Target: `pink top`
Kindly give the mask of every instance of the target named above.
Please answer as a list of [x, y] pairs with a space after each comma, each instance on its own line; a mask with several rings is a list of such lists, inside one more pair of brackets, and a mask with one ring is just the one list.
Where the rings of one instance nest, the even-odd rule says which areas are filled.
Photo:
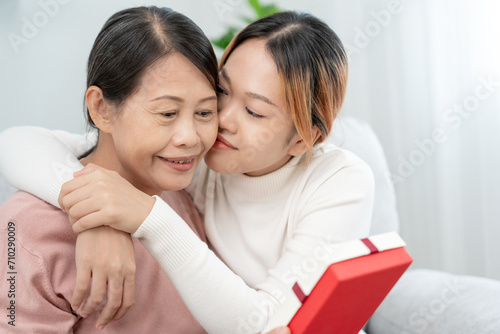
[[[74, 289], [76, 272], [74, 254], [76, 238], [65, 213], [49, 204], [25, 192], [17, 192], [0, 207], [1, 246], [0, 251], [0, 333], [178, 333], [205, 333], [186, 307], [172, 284], [153, 257], [147, 252], [138, 240], [134, 239], [136, 259], [136, 285], [135, 304], [121, 320], [107, 325], [103, 331], [98, 331], [95, 326], [99, 311], [84, 319], [72, 313], [70, 301]], [[186, 192], [165, 192], [161, 197], [185, 220], [201, 239], [205, 241], [202, 222]], [[8, 237], [15, 237], [15, 251], [8, 242]], [[15, 254], [15, 259], [8, 259]]]

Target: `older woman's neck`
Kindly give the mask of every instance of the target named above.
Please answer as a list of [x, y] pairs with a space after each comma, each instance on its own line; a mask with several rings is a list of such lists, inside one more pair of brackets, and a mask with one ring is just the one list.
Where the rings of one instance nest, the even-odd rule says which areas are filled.
[[115, 171], [135, 187], [148, 195], [160, 195], [163, 190], [149, 187], [141, 183], [140, 180], [125, 169], [123, 167], [117, 155], [111, 140], [110, 141], [106, 134], [100, 136], [99, 141], [94, 151], [86, 157], [81, 159], [80, 161], [85, 167], [89, 162], [109, 170]]

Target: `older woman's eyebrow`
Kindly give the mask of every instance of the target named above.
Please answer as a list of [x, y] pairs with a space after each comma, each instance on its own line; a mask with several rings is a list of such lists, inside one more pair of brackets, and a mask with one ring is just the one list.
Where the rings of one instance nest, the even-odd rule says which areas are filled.
[[[180, 102], [184, 102], [186, 101], [182, 98], [175, 96], [168, 95], [165, 95], [161, 96], [151, 100], [150, 102], [157, 101], [157, 100], [166, 99], [175, 101]], [[212, 100], [216, 100], [218, 98], [214, 95], [212, 96], [206, 97], [201, 99], [198, 101], [199, 103], [208, 101]]]
[[204, 98], [199, 101], [200, 103], [203, 102], [209, 101], [212, 100], [217, 100], [217, 96], [215, 95], [212, 96]]

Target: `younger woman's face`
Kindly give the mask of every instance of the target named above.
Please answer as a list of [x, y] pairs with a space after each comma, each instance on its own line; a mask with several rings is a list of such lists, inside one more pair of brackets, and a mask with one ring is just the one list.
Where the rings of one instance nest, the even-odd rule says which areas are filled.
[[280, 87], [280, 80], [276, 65], [274, 61], [265, 49], [265, 40], [251, 39], [236, 48], [228, 58], [219, 75], [218, 103], [219, 121], [219, 129], [217, 139], [214, 145], [207, 154], [205, 161], [210, 168], [221, 173], [243, 173], [253, 177], [270, 173], [287, 163], [293, 154], [293, 149], [299, 139], [298, 135], [293, 131], [293, 123], [290, 115], [284, 112]]
[[122, 109], [113, 121], [111, 134], [118, 171], [124, 177], [134, 184], [139, 189], [148, 193], [156, 193], [166, 190], [178, 190], [187, 186], [191, 181], [195, 168], [213, 144], [217, 134], [217, 103], [216, 94], [207, 78], [186, 58], [178, 53], [174, 53], [158, 61], [146, 72], [141, 81], [139, 89], [126, 101]]

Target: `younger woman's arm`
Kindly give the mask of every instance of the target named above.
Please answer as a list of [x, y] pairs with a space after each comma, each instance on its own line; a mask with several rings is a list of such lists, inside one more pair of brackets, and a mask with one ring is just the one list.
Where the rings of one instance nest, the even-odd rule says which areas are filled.
[[[60, 190], [63, 183], [73, 178], [73, 173], [83, 168], [77, 158], [85, 153], [95, 145], [97, 138], [95, 133], [79, 135], [57, 130], [53, 131], [44, 128], [24, 126], [10, 128], [0, 133], [0, 172], [10, 184], [19, 189], [31, 193], [57, 207]], [[113, 282], [119, 288], [112, 290], [119, 293], [109, 296], [98, 320], [98, 325], [106, 325], [112, 318], [116, 320], [122, 317], [132, 305], [134, 297], [135, 258], [133, 246], [127, 233], [99, 229], [91, 231], [85, 235], [79, 234], [75, 252], [77, 268], [76, 288], [72, 300], [74, 308], [84, 315], [90, 315], [100, 305], [104, 295], [108, 292], [107, 287]], [[89, 286], [91, 276], [92, 280], [90, 297], [82, 304]], [[115, 252], [116, 246], [120, 245], [121, 252]], [[119, 299], [114, 302], [111, 298]], [[101, 240], [108, 240], [104, 244]]]
[[59, 207], [57, 200], [63, 183], [73, 178], [73, 172], [80, 170], [84, 167], [79, 162], [77, 157], [89, 150], [96, 142], [96, 134], [80, 135], [71, 134], [64, 131], [53, 131], [38, 127], [12, 127], [0, 133], [0, 172], [10, 184], [19, 189], [31, 193], [55, 206]]
[[[340, 169], [327, 172], [322, 182], [310, 190], [311, 195], [302, 203], [297, 224], [294, 229], [293, 237], [286, 241], [283, 254], [264, 282], [252, 287], [237, 275], [208, 248], [170, 207], [158, 197], [153, 201], [117, 174], [91, 165], [95, 170], [64, 184], [61, 194], [65, 209], [69, 212], [75, 233], [104, 224], [132, 233], [158, 261], [197, 320], [210, 333], [243, 333], [258, 332], [263, 329], [293, 282], [288, 277], [295, 267], [300, 266], [313, 255], [319, 241], [328, 242], [339, 242], [366, 237], [369, 232], [374, 190], [373, 176], [367, 164], [358, 162]], [[87, 193], [98, 194], [89, 198]]]
[[241, 277], [236, 274], [205, 245], [196, 240], [173, 211], [158, 198], [149, 216], [133, 235], [141, 240], [146, 249], [156, 258], [199, 323], [210, 333], [248, 333], [263, 330], [294, 282], [290, 274], [294, 272], [294, 268], [300, 268], [313, 256], [320, 242], [340, 242], [367, 237], [369, 232], [374, 190], [373, 175], [367, 165], [355, 165], [341, 170], [331, 177], [321, 186], [301, 209], [301, 217], [293, 233], [293, 237], [285, 242], [285, 250], [274, 268], [270, 269], [266, 279], [255, 286], [248, 285]]

